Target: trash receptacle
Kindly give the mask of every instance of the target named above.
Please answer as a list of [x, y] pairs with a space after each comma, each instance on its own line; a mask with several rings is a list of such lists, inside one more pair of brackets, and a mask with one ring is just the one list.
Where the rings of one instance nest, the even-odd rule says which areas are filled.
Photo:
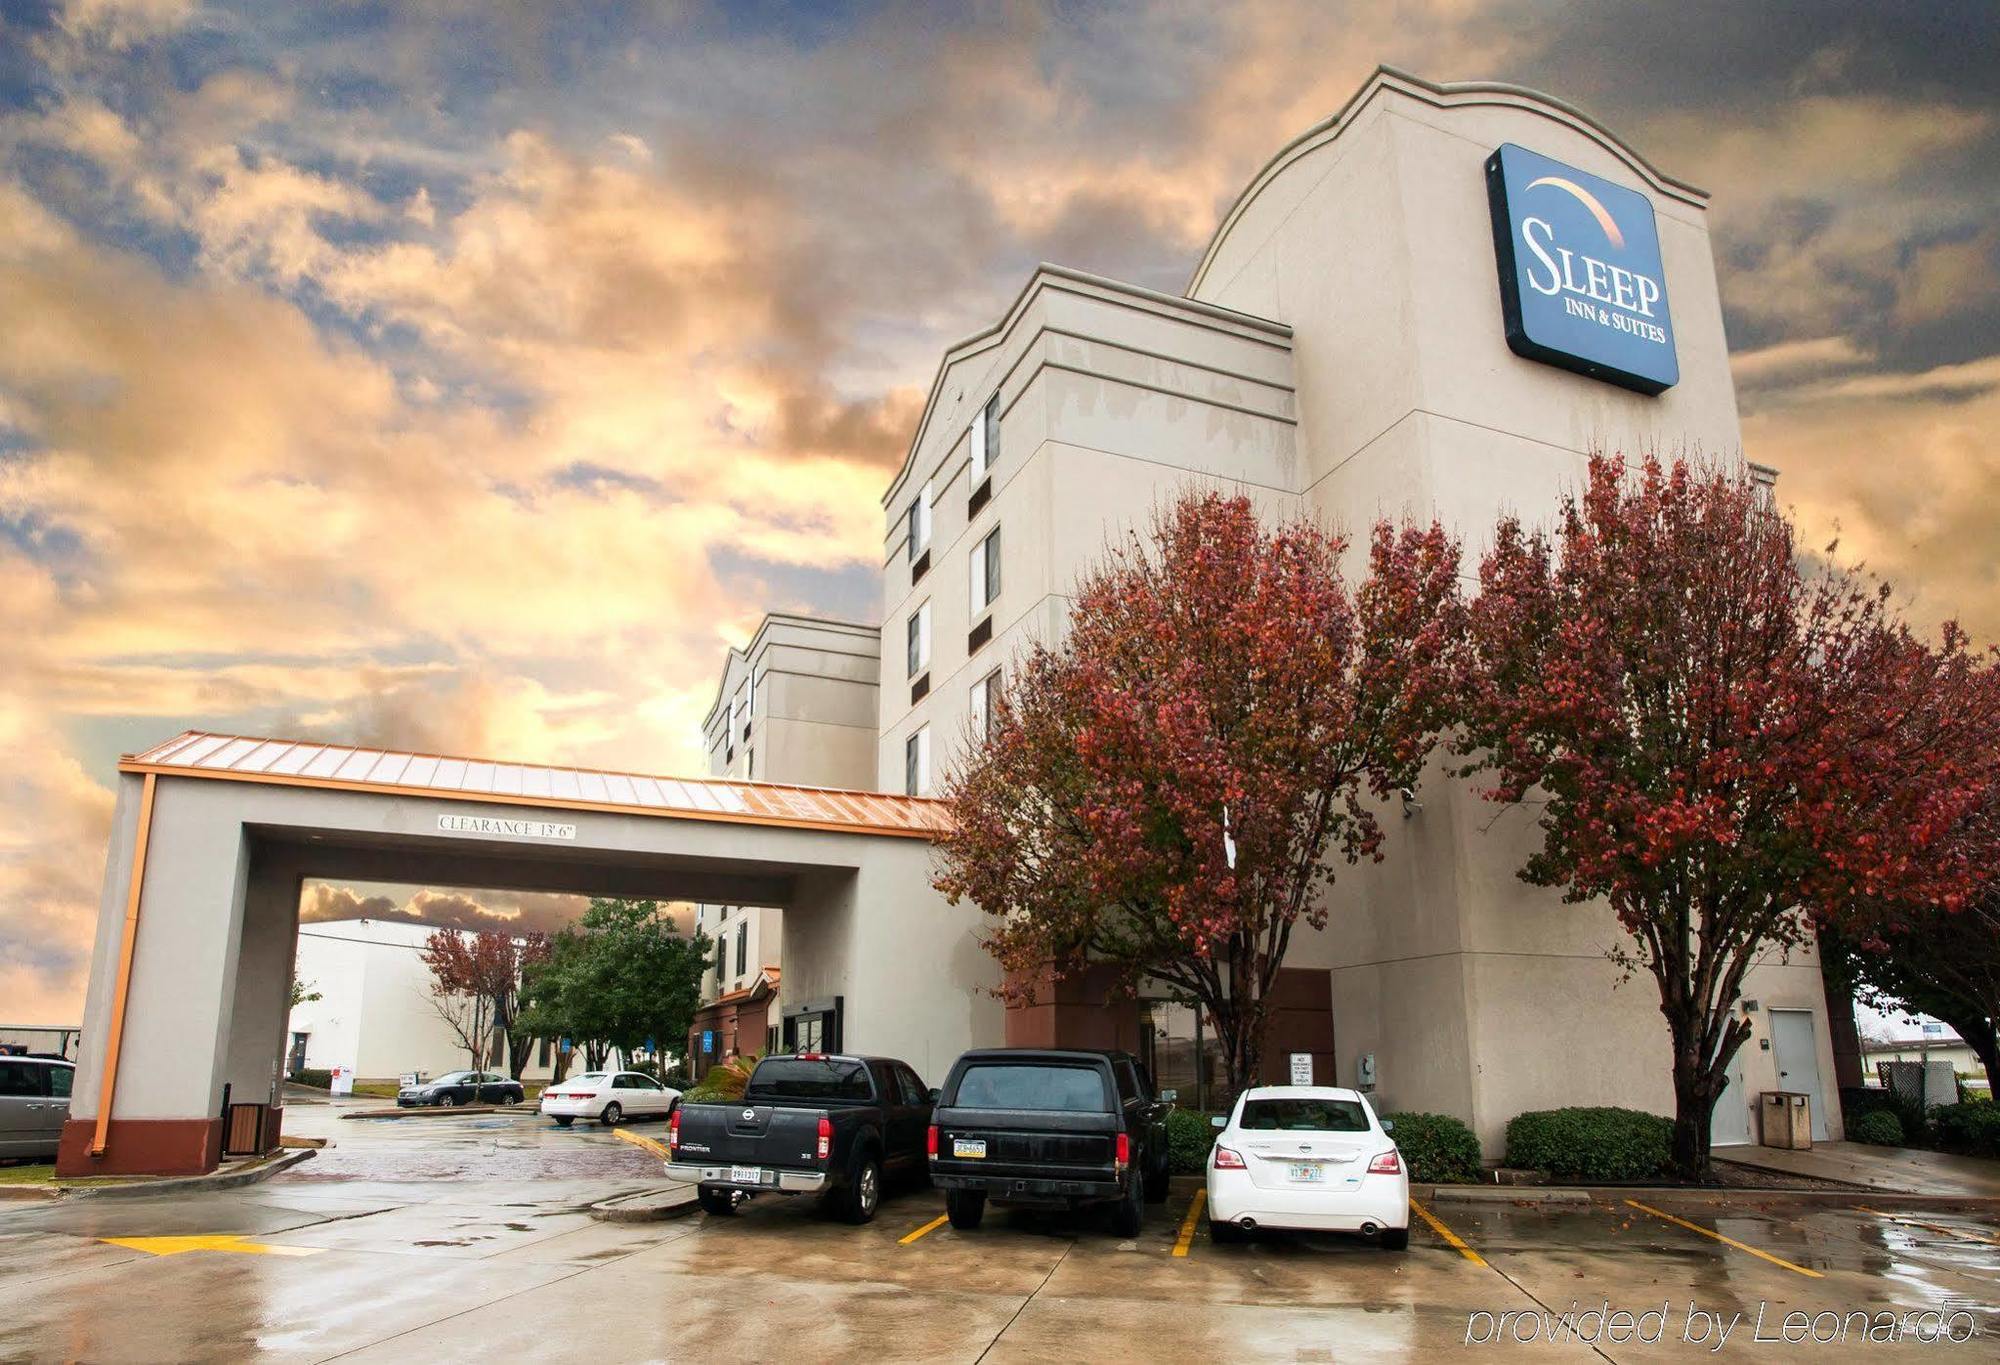
[[1762, 1145], [1773, 1148], [1804, 1150], [1812, 1147], [1810, 1097], [1806, 1092], [1765, 1091], [1760, 1108]]

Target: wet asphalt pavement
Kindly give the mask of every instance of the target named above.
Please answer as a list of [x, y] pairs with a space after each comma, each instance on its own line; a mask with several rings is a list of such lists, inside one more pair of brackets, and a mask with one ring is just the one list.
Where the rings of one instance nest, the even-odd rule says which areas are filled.
[[[821, 1360], [1431, 1360], [1439, 1355], [1593, 1359], [1860, 1360], [1924, 1352], [1943, 1360], [2000, 1360], [2000, 1213], [1990, 1206], [1899, 1207], [1877, 1195], [1837, 1201], [1656, 1196], [1559, 1209], [1435, 1202], [1404, 1255], [1333, 1237], [1272, 1237], [1244, 1246], [1214, 1246], [1189, 1208], [1194, 1185], [1184, 1181], [1131, 1242], [1112, 1237], [1096, 1219], [996, 1213], [972, 1234], [941, 1226], [942, 1198], [928, 1189], [895, 1193], [869, 1227], [824, 1221], [802, 1200], [761, 1199], [735, 1217], [608, 1225], [587, 1216], [591, 1202], [660, 1185], [655, 1158], [591, 1124], [564, 1131], [529, 1114], [340, 1123], [329, 1106], [288, 1110], [288, 1131], [332, 1135], [338, 1144], [263, 1185], [196, 1195], [0, 1206], [0, 1359], [122, 1361], [278, 1359]], [[1934, 1327], [1970, 1340], [1919, 1340]]]

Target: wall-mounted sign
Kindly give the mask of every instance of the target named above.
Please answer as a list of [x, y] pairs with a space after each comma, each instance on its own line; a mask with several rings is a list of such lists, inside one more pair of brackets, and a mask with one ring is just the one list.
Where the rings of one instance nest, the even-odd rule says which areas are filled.
[[1289, 1054], [1290, 1070], [1290, 1084], [1297, 1086], [1311, 1086], [1313, 1082], [1313, 1062], [1311, 1053], [1296, 1052]]
[[439, 832], [517, 839], [572, 840], [576, 838], [576, 824], [524, 819], [449, 814], [437, 816]]
[[1646, 196], [1510, 143], [1500, 146], [1485, 162], [1508, 345], [1516, 354], [1655, 395], [1678, 382], [1679, 373], [1656, 221], [1652, 204]]

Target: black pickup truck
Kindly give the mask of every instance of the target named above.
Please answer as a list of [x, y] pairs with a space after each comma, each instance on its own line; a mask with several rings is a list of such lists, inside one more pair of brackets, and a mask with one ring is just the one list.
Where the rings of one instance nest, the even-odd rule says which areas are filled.
[[817, 1194], [825, 1208], [859, 1224], [874, 1217], [886, 1177], [924, 1173], [927, 1130], [934, 1096], [907, 1064], [893, 1059], [807, 1053], [767, 1057], [754, 1068], [740, 1103], [681, 1103], [670, 1123], [668, 1178], [696, 1186], [701, 1208], [712, 1214], [733, 1214], [740, 1199], [759, 1194]]
[[1014, 1049], [968, 1051], [952, 1066], [933, 1114], [928, 1140], [932, 1183], [944, 1189], [951, 1226], [968, 1230], [979, 1226], [988, 1198], [1000, 1203], [1076, 1208], [1110, 1204], [1116, 1233], [1129, 1238], [1141, 1229], [1144, 1202], [1161, 1203], [1167, 1196], [1169, 1171], [1165, 1119], [1172, 1105], [1155, 1097], [1145, 1072], [1129, 1054], [1114, 1052]]

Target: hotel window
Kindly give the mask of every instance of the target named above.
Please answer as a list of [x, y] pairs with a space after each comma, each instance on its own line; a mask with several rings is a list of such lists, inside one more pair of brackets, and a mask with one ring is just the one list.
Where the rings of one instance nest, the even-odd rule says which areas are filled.
[[907, 738], [905, 748], [905, 793], [910, 796], [921, 796], [927, 794], [930, 780], [930, 748], [928, 727], [922, 727]]
[[930, 604], [927, 600], [908, 618], [906, 643], [908, 676], [914, 678], [929, 667], [931, 654], [930, 647]]
[[932, 484], [927, 482], [909, 507], [907, 529], [907, 557], [913, 563], [928, 549], [932, 530]]
[[738, 974], [746, 973], [748, 960], [747, 947], [747, 935], [748, 921], [747, 917], [738, 924], [736, 949]]
[[971, 426], [971, 467], [969, 485], [974, 491], [984, 481], [999, 458], [1000, 406], [999, 394], [995, 393], [976, 416]]
[[970, 614], [974, 622], [996, 602], [1001, 587], [1000, 531], [997, 527], [975, 546], [969, 559]]
[[728, 947], [726, 937], [719, 935], [717, 939], [717, 953], [715, 967], [718, 991], [724, 989], [724, 983], [727, 973]]
[[970, 692], [971, 731], [974, 741], [982, 743], [991, 737], [1001, 693], [1002, 677], [1001, 670], [995, 669], [973, 685]]

